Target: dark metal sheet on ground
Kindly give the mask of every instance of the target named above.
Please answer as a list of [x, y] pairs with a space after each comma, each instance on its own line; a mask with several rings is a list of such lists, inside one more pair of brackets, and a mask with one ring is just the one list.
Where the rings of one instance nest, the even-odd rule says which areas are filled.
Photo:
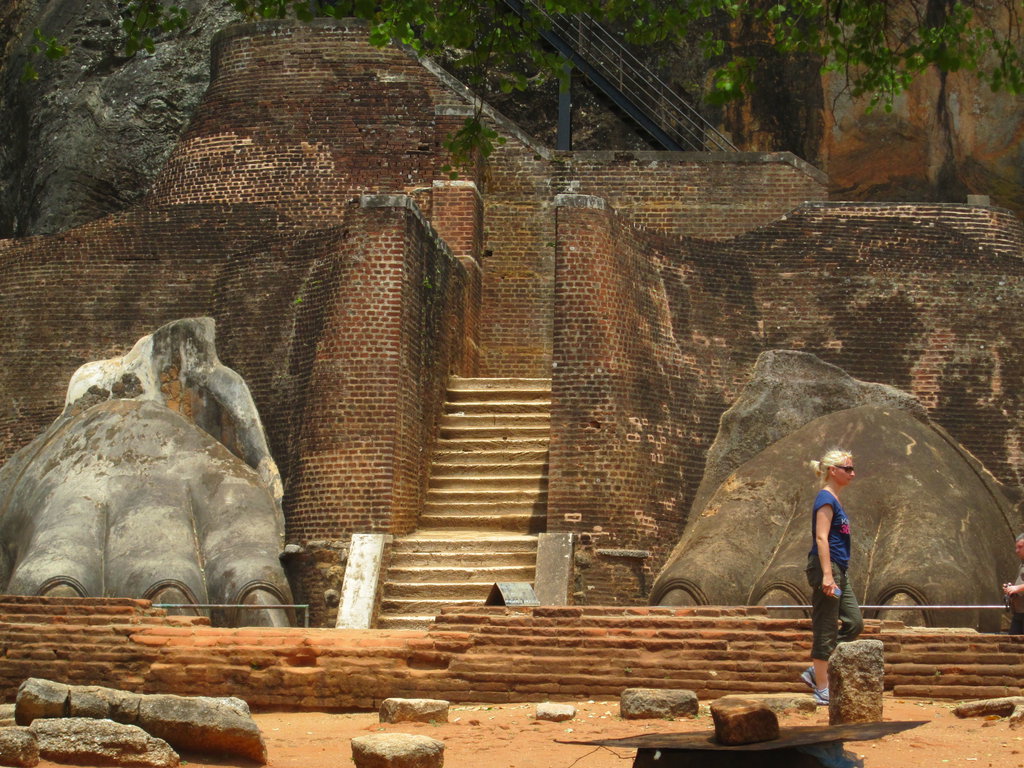
[[795, 726], [781, 729], [779, 738], [767, 741], [733, 746], [720, 745], [716, 742], [713, 734], [703, 733], [648, 734], [612, 739], [601, 739], [582, 741], [554, 740], [558, 743], [640, 749], [660, 749], [718, 751], [757, 751], [778, 749], [839, 741], [854, 741], [871, 740], [907, 730], [923, 725], [929, 721], [890, 721], [836, 725]]

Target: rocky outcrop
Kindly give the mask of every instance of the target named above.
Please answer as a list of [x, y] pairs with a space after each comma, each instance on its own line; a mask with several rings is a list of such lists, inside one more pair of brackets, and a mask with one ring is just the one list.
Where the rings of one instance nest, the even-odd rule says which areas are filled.
[[[162, 40], [154, 53], [125, 58], [117, 3], [107, 0], [68, 3], [52, 0], [35, 3], [14, 0], [0, 17], [0, 40], [7, 39], [0, 65], [0, 125], [4, 126], [0, 160], [0, 238], [61, 231], [121, 209], [141, 197], [168, 156], [181, 130], [186, 126], [209, 81], [209, 41], [222, 26], [240, 18], [228, 3], [205, 0], [185, 0], [177, 4], [189, 10], [193, 19], [185, 31]], [[71, 46], [70, 55], [55, 62], [38, 56], [34, 62], [41, 76], [36, 82], [22, 82], [24, 64], [36, 27]]]

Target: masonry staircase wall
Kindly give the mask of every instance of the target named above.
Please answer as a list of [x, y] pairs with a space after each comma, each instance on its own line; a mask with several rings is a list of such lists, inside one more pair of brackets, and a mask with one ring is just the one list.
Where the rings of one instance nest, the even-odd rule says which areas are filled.
[[375, 625], [382, 628], [425, 628], [444, 607], [483, 605], [496, 582], [534, 582], [537, 553], [537, 533], [546, 530], [548, 448], [550, 428], [550, 379], [452, 378], [449, 382], [423, 510], [415, 532], [395, 539], [384, 582], [381, 614]]

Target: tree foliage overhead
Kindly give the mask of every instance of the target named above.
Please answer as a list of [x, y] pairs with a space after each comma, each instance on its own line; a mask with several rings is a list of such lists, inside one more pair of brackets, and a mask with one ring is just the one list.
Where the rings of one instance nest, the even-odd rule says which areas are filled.
[[[429, 57], [444, 52], [473, 87], [488, 78], [504, 91], [524, 90], [539, 79], [565, 76], [560, 57], [540, 43], [539, 31], [550, 26], [550, 15], [586, 15], [623, 32], [628, 42], [642, 46], [684, 39], [697, 40], [713, 71], [705, 97], [716, 104], [744, 96], [759, 62], [736, 45], [732, 31], [742, 24], [783, 54], [815, 57], [826, 71], [844, 73], [853, 96], [867, 96], [871, 107], [882, 105], [886, 110], [915, 77], [933, 66], [945, 72], [972, 71], [995, 91], [1024, 93], [1024, 69], [1021, 24], [1024, 19], [1024, 0], [698, 0], [481, 0], [468, 4], [440, 0], [222, 0], [249, 19], [356, 17], [368, 21], [372, 43], [382, 46], [396, 40]], [[161, 37], [186, 29], [189, 19], [185, 9], [164, 0], [131, 0], [121, 6], [125, 55], [154, 50]], [[474, 150], [491, 151], [496, 135], [472, 117], [448, 143], [458, 160]], [[34, 52], [54, 58], [64, 54], [61, 42], [36, 30]], [[26, 77], [37, 76], [31, 62], [26, 66]]]

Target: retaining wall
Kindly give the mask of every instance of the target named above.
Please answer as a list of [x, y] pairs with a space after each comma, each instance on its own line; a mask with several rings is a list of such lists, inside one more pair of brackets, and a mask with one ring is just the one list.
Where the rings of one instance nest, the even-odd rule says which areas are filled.
[[[41, 677], [71, 684], [108, 686], [138, 692], [241, 697], [254, 708], [290, 710], [374, 710], [387, 697], [441, 698], [456, 702], [512, 702], [619, 696], [626, 687], [687, 688], [704, 700], [735, 692], [807, 691], [797, 675], [807, 664], [810, 647], [810, 619], [770, 619], [762, 608], [659, 609], [655, 608], [484, 608], [465, 613], [447, 612], [427, 631], [211, 628], [201, 619], [167, 617], [144, 601], [0, 597], [0, 692], [10, 702], [26, 677]], [[885, 687], [897, 695], [955, 699], [1019, 695], [1024, 663], [1024, 637], [904, 628], [899, 622], [868, 621], [864, 637], [881, 639], [885, 647]]]

